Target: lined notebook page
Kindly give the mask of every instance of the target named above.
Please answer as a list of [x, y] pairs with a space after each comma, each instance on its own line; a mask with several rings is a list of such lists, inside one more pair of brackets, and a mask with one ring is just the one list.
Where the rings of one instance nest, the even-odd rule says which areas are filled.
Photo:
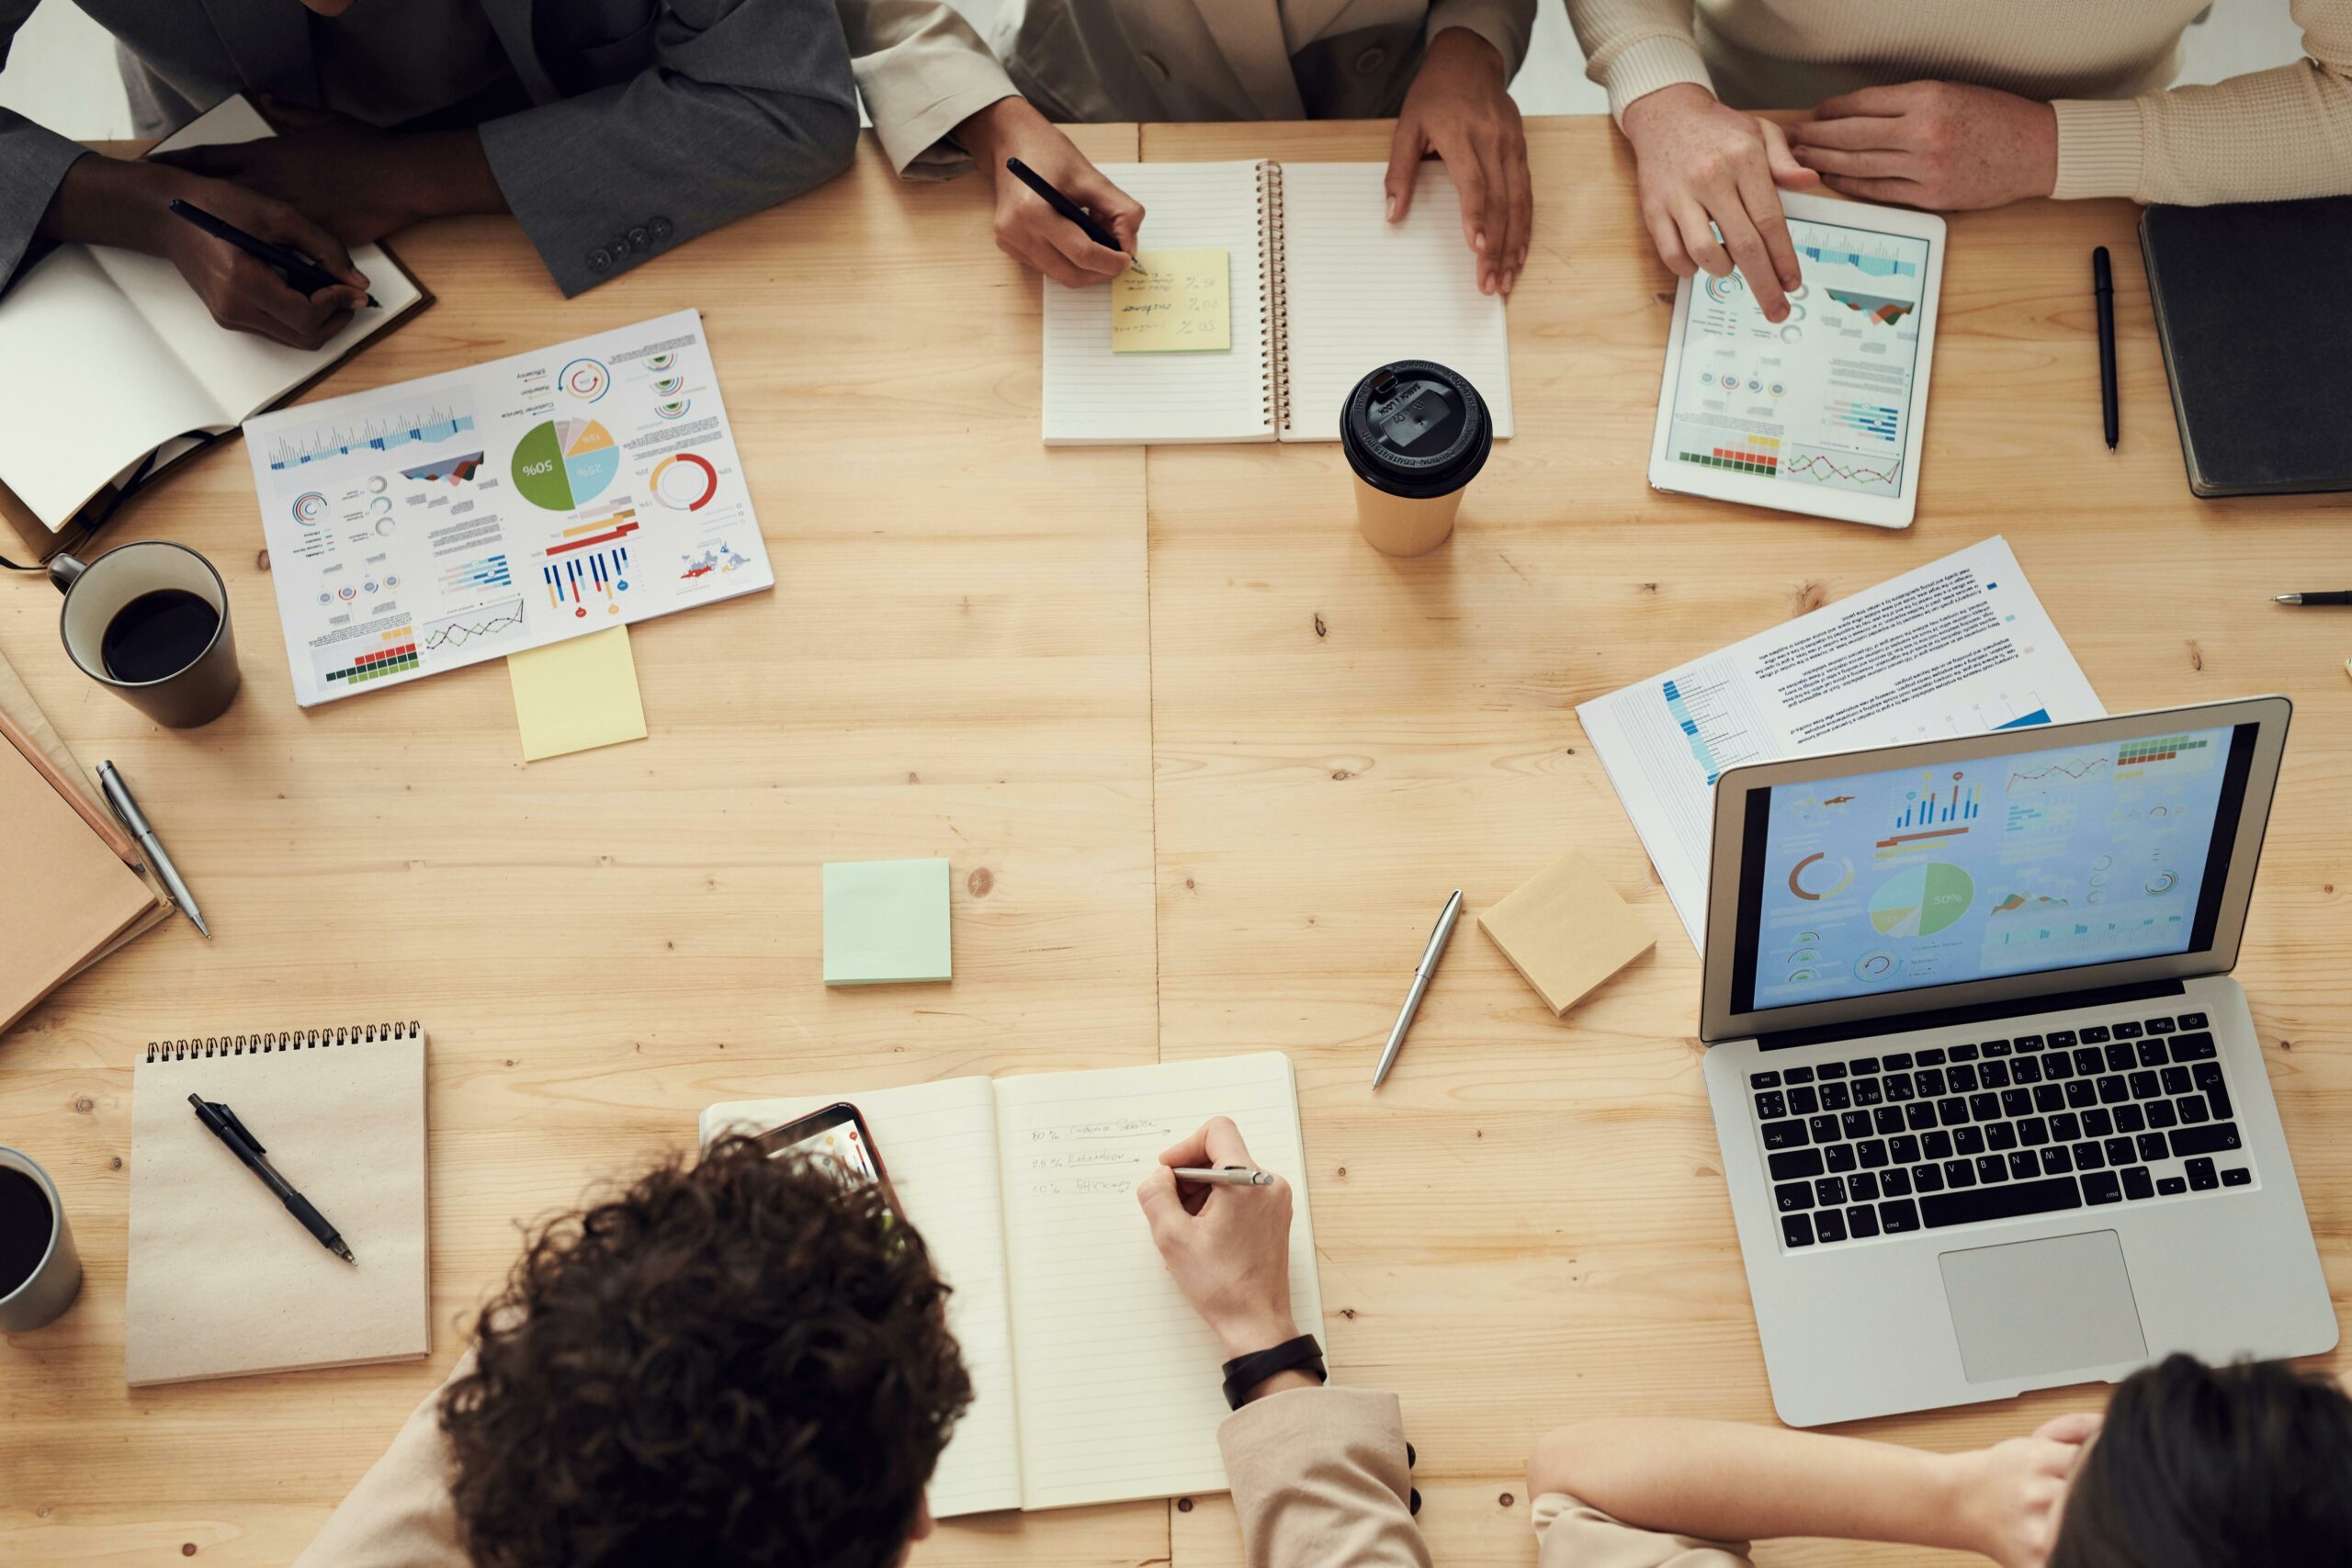
[[948, 1316], [973, 1385], [975, 1397], [940, 1460], [927, 1493], [933, 1513], [942, 1517], [1022, 1506], [1022, 1491], [1012, 1343], [1008, 1325], [995, 1100], [989, 1078], [968, 1077], [899, 1089], [713, 1105], [701, 1117], [701, 1137], [706, 1144], [729, 1129], [758, 1134], [847, 1099], [865, 1119], [904, 1212], [923, 1237], [941, 1274], [953, 1288]]
[[1221, 1386], [1222, 1351], [1166, 1273], [1133, 1192], [1162, 1150], [1217, 1113], [1232, 1116], [1259, 1164], [1291, 1179], [1296, 1200], [1290, 1246], [1294, 1309], [1302, 1332], [1321, 1335], [1321, 1315], [1295, 1083], [1288, 1057], [1272, 1053], [1210, 1061], [998, 1079], [997, 1086], [1012, 1271], [1026, 1507], [1035, 1509], [1227, 1489], [1216, 1434], [1227, 1411]]
[[1256, 441], [1272, 438], [1259, 164], [1247, 162], [1181, 164], [1105, 164], [1102, 173], [1146, 207], [1140, 249], [1223, 249], [1229, 252], [1232, 320], [1229, 350], [1198, 354], [1114, 354], [1108, 283], [1075, 290], [1044, 281], [1043, 439], [1048, 445]]
[[[126, 1382], [132, 1385], [424, 1357], [430, 1349], [426, 1165], [425, 1042], [414, 1034], [300, 1048], [139, 1061], [134, 1071], [128, 1288], [124, 1328]], [[196, 1117], [188, 1094], [228, 1103], [276, 1168], [338, 1231], [356, 1258], [350, 1265], [322, 1247]]]
[[1282, 168], [1291, 418], [1283, 440], [1337, 441], [1343, 401], [1366, 371], [1397, 358], [1425, 358], [1443, 364], [1469, 378], [1487, 402], [1498, 439], [1514, 434], [1506, 319], [1502, 299], [1478, 292], [1475, 257], [1462, 239], [1458, 190], [1440, 162], [1423, 162], [1407, 220], [1392, 226], [1385, 218], [1384, 164], [1287, 163]]

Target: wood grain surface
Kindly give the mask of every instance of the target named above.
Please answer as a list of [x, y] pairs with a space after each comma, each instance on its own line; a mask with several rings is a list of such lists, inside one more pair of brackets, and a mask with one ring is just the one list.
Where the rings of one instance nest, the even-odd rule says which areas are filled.
[[[2199, 502], [2187, 494], [2128, 204], [2037, 204], [1954, 220], [1917, 526], [1899, 535], [1652, 493], [1644, 474], [1673, 286], [1636, 224], [1630, 159], [1605, 119], [1532, 121], [1536, 247], [1510, 310], [1519, 431], [1481, 476], [1447, 547], [1399, 563], [1360, 543], [1336, 446], [1044, 450], [1037, 438], [1039, 283], [993, 250], [982, 187], [899, 183], [871, 143], [842, 180], [565, 303], [511, 221], [442, 222], [398, 242], [441, 303], [337, 374], [322, 396], [382, 384], [701, 307], [778, 578], [775, 592], [634, 627], [650, 740], [524, 767], [503, 670], [492, 663], [305, 713], [293, 705], [244, 454], [216, 450], [134, 506], [116, 535], [188, 542], [228, 578], [247, 686], [226, 718], [196, 733], [163, 732], [72, 670], [55, 644], [55, 595], [30, 579], [0, 594], [0, 645], [82, 759], [119, 762], [216, 924], [212, 944], [176, 921], [72, 983], [0, 1042], [0, 1139], [40, 1159], [63, 1190], [88, 1277], [68, 1316], [0, 1348], [0, 1561], [281, 1563], [294, 1555], [458, 1353], [461, 1322], [505, 1272], [522, 1224], [692, 1138], [695, 1112], [717, 1099], [1279, 1048], [1299, 1066], [1332, 1362], [1339, 1379], [1402, 1393], [1439, 1562], [1523, 1565], [1533, 1558], [1521, 1465], [1534, 1436], [1563, 1419], [1635, 1411], [1772, 1418], [1699, 1072], [1696, 961], [1573, 714], [1575, 704], [2001, 532], [2111, 711], [2280, 690], [2299, 706], [2240, 976], [2246, 984], [2335, 1295], [2352, 1295], [2352, 1150], [2329, 1134], [2352, 1112], [2352, 860], [2344, 852], [2352, 618], [2272, 607], [2271, 592], [2338, 584], [2342, 497]], [[399, 1018], [430, 1031], [435, 1350], [432, 1362], [137, 1391], [120, 1382], [130, 1062], [151, 1038]], [[1376, 1098], [1368, 1077], [1431, 919], [1457, 886], [1475, 916], [1571, 844], [1584, 848], [1657, 930], [1659, 946], [1557, 1021], [1465, 919], [1395, 1076]], [[949, 857], [956, 977], [952, 986], [828, 993], [820, 983], [819, 865], [831, 858]], [[1230, 1506], [1207, 1498], [945, 1525], [917, 1562], [1062, 1565], [1238, 1562]], [[1098, 159], [1384, 158], [1385, 125], [1090, 127], [1080, 141]], [[2091, 1389], [1859, 1428], [1941, 1449], [1986, 1442], [2103, 1395]], [[2088, 249], [2115, 249], [2124, 447], [2101, 441]], [[1761, 1551], [1769, 1563], [1917, 1562], [1918, 1554], [1792, 1541]]]

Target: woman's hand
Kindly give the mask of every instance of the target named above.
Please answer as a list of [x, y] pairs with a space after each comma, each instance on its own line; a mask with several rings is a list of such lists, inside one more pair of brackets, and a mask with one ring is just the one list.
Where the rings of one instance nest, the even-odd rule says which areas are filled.
[[1387, 219], [1400, 221], [1410, 209], [1419, 164], [1428, 152], [1436, 152], [1450, 172], [1459, 193], [1464, 241], [1475, 255], [1480, 290], [1508, 296], [1525, 264], [1532, 241], [1532, 197], [1526, 143], [1520, 110], [1508, 95], [1504, 59], [1492, 44], [1467, 28], [1447, 28], [1431, 40], [1398, 114], [1385, 182]]
[[2006, 1440], [1985, 1450], [1951, 1456], [1962, 1476], [1957, 1490], [1957, 1511], [1973, 1548], [2006, 1568], [2041, 1568], [2057, 1536], [2072, 1471], [2102, 1422], [2097, 1414], [2075, 1413], [2052, 1419], [2028, 1437]]
[[1920, 81], [1896, 85], [1870, 87], [1820, 103], [1810, 119], [1789, 126], [1788, 137], [1794, 158], [1836, 191], [1860, 198], [1939, 210], [1980, 209], [2052, 193], [2057, 176], [2058, 132], [2055, 112], [2049, 105], [1995, 89], [1956, 83]]
[[1723, 106], [1703, 86], [1681, 84], [1643, 96], [1625, 107], [1621, 124], [1636, 154], [1641, 215], [1662, 261], [1680, 277], [1701, 271], [1724, 277], [1736, 265], [1767, 319], [1778, 322], [1787, 316], [1785, 291], [1801, 286], [1802, 275], [1777, 191], [1811, 190], [1822, 178], [1794, 161], [1789, 141], [1775, 123]]
[[1293, 1208], [1292, 1189], [1278, 1176], [1267, 1187], [1180, 1185], [1174, 1168], [1250, 1165], [1250, 1154], [1234, 1122], [1219, 1116], [1160, 1156], [1160, 1166], [1137, 1186], [1137, 1196], [1164, 1263], [1188, 1302], [1217, 1337], [1228, 1359], [1283, 1344], [1298, 1335], [1292, 1311], [1289, 1269], [1289, 1232]]
[[[1048, 277], [1072, 288], [1101, 282], [1127, 270], [1146, 209], [1104, 176], [1067, 137], [1024, 100], [1014, 96], [999, 100], [958, 124], [955, 137], [993, 182], [995, 196], [994, 236], [999, 249]], [[1122, 249], [1113, 250], [1095, 243], [1076, 225], [1063, 218], [1006, 168], [1006, 160], [1016, 156], [1119, 239]]]

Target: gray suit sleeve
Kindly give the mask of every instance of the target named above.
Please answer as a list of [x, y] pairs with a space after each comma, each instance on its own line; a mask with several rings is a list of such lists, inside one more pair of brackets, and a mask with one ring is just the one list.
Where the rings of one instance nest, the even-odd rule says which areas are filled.
[[493, 176], [560, 289], [570, 297], [618, 275], [686, 240], [797, 196], [843, 171], [855, 152], [859, 124], [852, 73], [842, 29], [831, 0], [667, 0], [656, 23], [654, 62], [634, 79], [485, 123], [480, 133]]
[[[0, 287], [12, 279], [57, 188], [70, 165], [88, 151], [80, 144], [51, 132], [9, 109], [0, 108]], [[6, 66], [13, 39], [39, 0], [0, 0], [0, 66]]]

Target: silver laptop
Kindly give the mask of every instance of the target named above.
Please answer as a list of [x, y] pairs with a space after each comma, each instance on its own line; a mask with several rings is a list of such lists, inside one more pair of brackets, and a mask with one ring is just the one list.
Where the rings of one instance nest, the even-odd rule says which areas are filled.
[[2270, 697], [1735, 768], [1717, 783], [1702, 1013], [1705, 1074], [1775, 1404], [1784, 1421], [1804, 1427], [2014, 1395], [2030, 1389], [2120, 1377], [2175, 1349], [2217, 1359], [2324, 1353], [2339, 1335], [2245, 998], [2233, 978], [2290, 717], [2287, 699]]

